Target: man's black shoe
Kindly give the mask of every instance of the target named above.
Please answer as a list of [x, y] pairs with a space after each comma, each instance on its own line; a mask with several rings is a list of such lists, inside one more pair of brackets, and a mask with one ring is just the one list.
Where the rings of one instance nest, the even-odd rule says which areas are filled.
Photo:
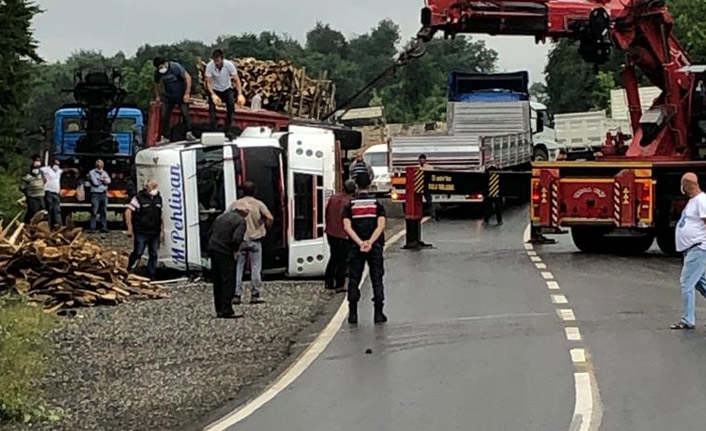
[[344, 293], [348, 291], [349, 290], [345, 287], [340, 287], [335, 290], [337, 294], [338, 293]]
[[383, 312], [383, 305], [381, 304], [375, 304], [374, 311], [374, 323], [384, 323], [388, 321], [387, 317]]
[[244, 315], [242, 312], [232, 311], [234, 312], [226, 313], [217, 313], [217, 318], [222, 319], [236, 319], [244, 317]]
[[250, 301], [250, 304], [261, 304], [265, 303], [265, 300], [260, 297], [260, 294], [252, 294]]
[[357, 304], [355, 303], [349, 303], [349, 310], [348, 323], [351, 324], [356, 324], [358, 323]]

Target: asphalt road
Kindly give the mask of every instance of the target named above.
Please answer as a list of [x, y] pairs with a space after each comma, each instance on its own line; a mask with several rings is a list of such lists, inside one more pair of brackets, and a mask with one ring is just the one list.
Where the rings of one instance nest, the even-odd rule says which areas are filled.
[[[388, 251], [386, 280], [388, 325], [375, 327], [372, 323], [372, 306], [367, 300], [361, 304], [361, 324], [354, 328], [344, 325], [320, 357], [290, 386], [250, 416], [230, 429], [242, 431], [257, 430], [328, 430], [332, 431], [387, 430], [525, 430], [568, 431], [574, 406], [573, 368], [561, 322], [546, 292], [545, 282], [526, 254], [522, 241], [526, 217], [523, 209], [508, 211], [506, 226], [485, 228], [475, 220], [448, 220], [424, 226], [424, 239], [434, 244], [436, 249], [416, 252], [404, 251], [395, 246]], [[371, 297], [367, 285], [363, 296]]]
[[[643, 257], [628, 257], [581, 254], [573, 247], [569, 236], [560, 236], [558, 245], [536, 247], [535, 263], [530, 261], [521, 241], [527, 218], [523, 208], [508, 211], [504, 227], [486, 227], [474, 220], [448, 220], [424, 226], [424, 239], [437, 248], [414, 253], [394, 247], [387, 254], [388, 325], [373, 327], [371, 305], [365, 302], [361, 311], [361, 324], [356, 328], [344, 325], [321, 356], [291, 386], [233, 428], [241, 431], [298, 429], [343, 431], [366, 430], [515, 430], [570, 431], [577, 393], [574, 387], [574, 372], [590, 368], [600, 391], [601, 430], [700, 430], [706, 428], [706, 311], [702, 298], [697, 299], [697, 331], [676, 333], [667, 328], [680, 318], [681, 309], [678, 282], [681, 260], [663, 256], [655, 249]], [[563, 330], [568, 326], [580, 328], [581, 346], [587, 348], [587, 365], [574, 365], [568, 351], [575, 347]], [[577, 322], [563, 322], [556, 308], [572, 308]], [[552, 304], [549, 293], [559, 293], [565, 305]], [[547, 276], [561, 290], [548, 292]]]
[[[664, 257], [655, 247], [647, 256], [632, 257], [585, 255], [577, 252], [568, 236], [563, 236], [558, 245], [536, 248], [573, 306], [586, 344], [590, 350], [603, 404], [603, 418], [601, 430], [631, 430], [650, 431], [706, 429], [706, 329], [703, 325], [706, 320], [706, 309], [697, 308], [697, 330], [690, 332], [669, 331], [670, 324], [678, 322], [681, 315], [681, 306], [678, 281], [681, 264], [680, 259]], [[704, 306], [703, 298], [697, 297], [697, 306]]]

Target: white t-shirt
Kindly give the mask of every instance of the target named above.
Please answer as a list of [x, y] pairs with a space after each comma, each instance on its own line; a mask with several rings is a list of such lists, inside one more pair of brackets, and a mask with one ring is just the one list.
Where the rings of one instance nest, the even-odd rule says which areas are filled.
[[224, 59], [223, 66], [220, 70], [216, 67], [215, 63], [212, 59], [207, 65], [205, 74], [207, 78], [211, 78], [212, 86], [213, 90], [221, 92], [232, 88], [232, 77], [237, 74], [237, 69], [233, 62]]
[[61, 186], [60, 184], [62, 172], [61, 168], [55, 172], [52, 167], [46, 166], [41, 168], [41, 172], [45, 180], [45, 184], [44, 187], [46, 192], [51, 192], [59, 194], [61, 190]]
[[698, 244], [700, 248], [706, 250], [706, 222], [703, 220], [706, 219], [706, 194], [702, 192], [698, 195], [690, 199], [687, 205], [684, 209], [676, 228], [676, 245], [677, 251], [681, 252], [686, 250]]

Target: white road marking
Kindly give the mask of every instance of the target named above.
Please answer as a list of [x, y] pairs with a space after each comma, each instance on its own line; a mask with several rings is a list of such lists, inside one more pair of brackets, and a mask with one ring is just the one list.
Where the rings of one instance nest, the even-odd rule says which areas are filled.
[[581, 341], [582, 339], [579, 328], [577, 327], [566, 327], [565, 329], [566, 337], [568, 341]]
[[542, 262], [542, 261], [541, 257], [535, 256], [531, 256], [530, 258], [532, 262]]
[[533, 245], [531, 244], [524, 244], [525, 249], [528, 250], [533, 250]]
[[542, 272], [541, 275], [545, 280], [553, 280], [554, 278], [553, 274], [550, 272]]
[[551, 290], [560, 290], [560, 286], [559, 286], [558, 282], [554, 281], [547, 281], [546, 283], [548, 288]]
[[575, 315], [572, 309], [558, 309], [557, 312], [561, 318], [565, 321], [575, 321], [576, 319]]
[[462, 317], [453, 319], [443, 320], [441, 321], [443, 322], [474, 321], [486, 320], [503, 319], [521, 318], [528, 317], [544, 317], [551, 316], [555, 313], [520, 313], [516, 314], [498, 314], [492, 315], [474, 316]]
[[527, 255], [530, 256], [537, 256], [537, 252], [535, 251], [527, 251]]
[[577, 348], [575, 349], [571, 349], [570, 352], [572, 362], [576, 364], [581, 362], [581, 364], [586, 362], [586, 359], [585, 350], [581, 348]]
[[568, 299], [563, 295], [551, 295], [551, 299], [554, 304], [568, 304]]
[[600, 426], [600, 414], [594, 413], [594, 398], [591, 381], [591, 376], [588, 372], [574, 373], [575, 385], [575, 394], [576, 392], [574, 414], [569, 429], [571, 431], [592, 431], [597, 430]]
[[[330, 322], [305, 351], [263, 392], [255, 398], [206, 427], [204, 431], [224, 431], [240, 422], [252, 414], [289, 386], [293, 382], [316, 360], [333, 339], [347, 317], [347, 302], [344, 300]], [[385, 245], [385, 250], [405, 236], [406, 231], [404, 230], [391, 237]], [[361, 285], [365, 282], [368, 275], [367, 267], [361, 280]], [[428, 221], [430, 217], [426, 217], [421, 223]]]
[[539, 269], [547, 269], [547, 265], [543, 263], [535, 263], [536, 268]]

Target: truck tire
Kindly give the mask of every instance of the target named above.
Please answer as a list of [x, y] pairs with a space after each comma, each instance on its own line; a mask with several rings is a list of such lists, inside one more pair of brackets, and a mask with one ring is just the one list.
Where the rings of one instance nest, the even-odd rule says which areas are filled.
[[585, 253], [603, 253], [608, 251], [610, 247], [610, 242], [606, 235], [607, 232], [605, 228], [590, 226], [578, 226], [571, 229], [571, 234], [574, 245], [581, 251]]
[[533, 160], [537, 162], [548, 161], [549, 161], [549, 154], [547, 150], [543, 147], [538, 147], [534, 149], [533, 156]]
[[655, 236], [653, 233], [645, 233], [645, 234], [632, 237], [622, 237], [610, 238], [616, 241], [615, 248], [619, 253], [633, 255], [643, 254], [649, 250], [654, 242]]
[[675, 227], [670, 227], [668, 223], [666, 225], [658, 226], [656, 235], [657, 241], [658, 246], [662, 252], [666, 255], [670, 256], [674, 256], [678, 255], [676, 250], [675, 235]]

